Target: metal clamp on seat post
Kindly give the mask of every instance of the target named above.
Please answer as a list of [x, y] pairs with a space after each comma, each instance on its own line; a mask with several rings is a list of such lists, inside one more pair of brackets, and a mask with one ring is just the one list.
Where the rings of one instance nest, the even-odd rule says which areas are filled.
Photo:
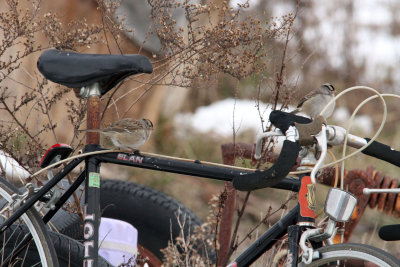
[[80, 91], [79, 93], [82, 98], [87, 99], [91, 96], [101, 96], [101, 92], [99, 83], [97, 82], [89, 86], [87, 86], [81, 87]]

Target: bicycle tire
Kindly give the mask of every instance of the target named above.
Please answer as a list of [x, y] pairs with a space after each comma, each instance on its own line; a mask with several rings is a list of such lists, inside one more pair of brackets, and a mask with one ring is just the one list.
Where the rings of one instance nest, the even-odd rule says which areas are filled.
[[[33, 236], [34, 245], [30, 244], [19, 253], [17, 258], [7, 264], [7, 266], [38, 266], [35, 264], [40, 264], [40, 266], [47, 266], [52, 267], [59, 266], [55, 250], [44, 224], [36, 210], [32, 208], [25, 213], [6, 230], [0, 236], [0, 258], [3, 265], [5, 260], [16, 246], [21, 241], [28, 232]], [[4, 219], [12, 214], [12, 210], [8, 208], [8, 203], [13, 203], [12, 195], [21, 192], [5, 179], [0, 178], [0, 196], [2, 197], [0, 210], [2, 211], [1, 217]]]
[[[197, 226], [201, 225], [202, 221], [191, 211], [182, 204], [173, 198], [151, 188], [131, 182], [105, 179], [101, 181], [101, 194], [100, 198], [102, 214], [102, 217], [115, 219], [130, 223], [138, 230], [138, 251], [157, 263], [149, 266], [156, 266], [161, 265], [163, 257], [161, 250], [167, 247], [169, 241], [179, 236], [181, 230], [177, 221], [176, 214], [179, 210], [182, 218], [186, 215], [186, 222], [184, 230], [184, 234], [189, 234]], [[64, 212], [58, 213], [51, 221], [54, 226], [62, 233], [74, 239], [79, 240], [83, 239], [82, 221], [78, 215]]]
[[[49, 235], [51, 240], [53, 244], [57, 255], [58, 261], [60, 266], [77, 267], [82, 267], [84, 256], [84, 246], [79, 242], [69, 237], [62, 234], [51, 231], [49, 231]], [[104, 259], [99, 256], [98, 263], [97, 267], [114, 267]]]
[[345, 243], [341, 244], [337, 244], [331, 245], [317, 249], [320, 254], [320, 258], [315, 260], [311, 264], [306, 264], [302, 262], [298, 264], [299, 267], [303, 267], [328, 266], [355, 266], [359, 267], [366, 266], [370, 263], [383, 267], [396, 267], [400, 266], [400, 261], [390, 254], [382, 250], [369, 245], [350, 243]]

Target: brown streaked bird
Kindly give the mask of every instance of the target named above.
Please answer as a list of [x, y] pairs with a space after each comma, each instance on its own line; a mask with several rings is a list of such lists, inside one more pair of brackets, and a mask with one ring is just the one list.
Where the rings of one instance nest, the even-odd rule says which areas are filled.
[[109, 137], [114, 145], [122, 149], [134, 150], [138, 148], [146, 142], [149, 138], [153, 129], [153, 125], [151, 121], [147, 119], [143, 119], [123, 118], [110, 126], [106, 128], [97, 130], [93, 129], [94, 130], [82, 130], [88, 132], [99, 132]]
[[[335, 96], [334, 92], [335, 90], [333, 86], [329, 83], [325, 83], [315, 90], [312, 91], [300, 100], [298, 105], [296, 109], [290, 113], [294, 114], [299, 113], [303, 113], [313, 119], [320, 114], [325, 107]], [[334, 110], [335, 106], [335, 102], [332, 102], [322, 115], [325, 119], [331, 116]]]

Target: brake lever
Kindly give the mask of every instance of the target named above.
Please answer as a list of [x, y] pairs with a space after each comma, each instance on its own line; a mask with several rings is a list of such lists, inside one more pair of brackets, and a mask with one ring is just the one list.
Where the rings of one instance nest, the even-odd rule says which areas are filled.
[[259, 134], [257, 137], [256, 145], [254, 158], [258, 160], [260, 159], [262, 155], [261, 156], [263, 146], [263, 142], [265, 138], [276, 136], [285, 136], [287, 141], [288, 140], [294, 142], [296, 142], [299, 137], [298, 131], [297, 130], [295, 126], [289, 126], [287, 130], [286, 131], [286, 135], [282, 133], [282, 131], [278, 129], [274, 131], [266, 132]]
[[261, 158], [262, 154], [263, 142], [265, 138], [276, 136], [284, 136], [284, 135], [278, 128], [276, 131], [264, 132], [258, 135], [257, 138], [254, 158], [257, 160], [258, 160]]

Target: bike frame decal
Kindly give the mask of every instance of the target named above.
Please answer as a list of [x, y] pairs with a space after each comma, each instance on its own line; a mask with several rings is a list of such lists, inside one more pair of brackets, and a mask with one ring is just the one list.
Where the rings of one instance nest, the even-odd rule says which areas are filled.
[[89, 175], [89, 187], [95, 187], [100, 188], [100, 174], [95, 172], [90, 172]]
[[299, 193], [299, 197], [298, 199], [300, 206], [300, 216], [314, 219], [315, 217], [315, 210], [316, 206], [315, 201], [315, 190], [316, 192], [315, 186], [311, 181], [311, 177], [309, 176], [304, 176], [301, 181], [301, 185]]
[[87, 214], [87, 205], [84, 205], [84, 238], [85, 240], [83, 244], [84, 246], [84, 257], [83, 266], [86, 267], [94, 267], [94, 260], [92, 259], [93, 255], [94, 245], [94, 239], [93, 241], [95, 229], [94, 228], [94, 214]]
[[293, 252], [292, 254], [289, 250], [287, 256], [287, 257], [285, 265], [285, 267], [291, 267], [294, 260]]
[[143, 161], [143, 157], [134, 155], [130, 156], [126, 154], [119, 153], [117, 156], [117, 159], [126, 161], [136, 163], [140, 163], [140, 165]]

